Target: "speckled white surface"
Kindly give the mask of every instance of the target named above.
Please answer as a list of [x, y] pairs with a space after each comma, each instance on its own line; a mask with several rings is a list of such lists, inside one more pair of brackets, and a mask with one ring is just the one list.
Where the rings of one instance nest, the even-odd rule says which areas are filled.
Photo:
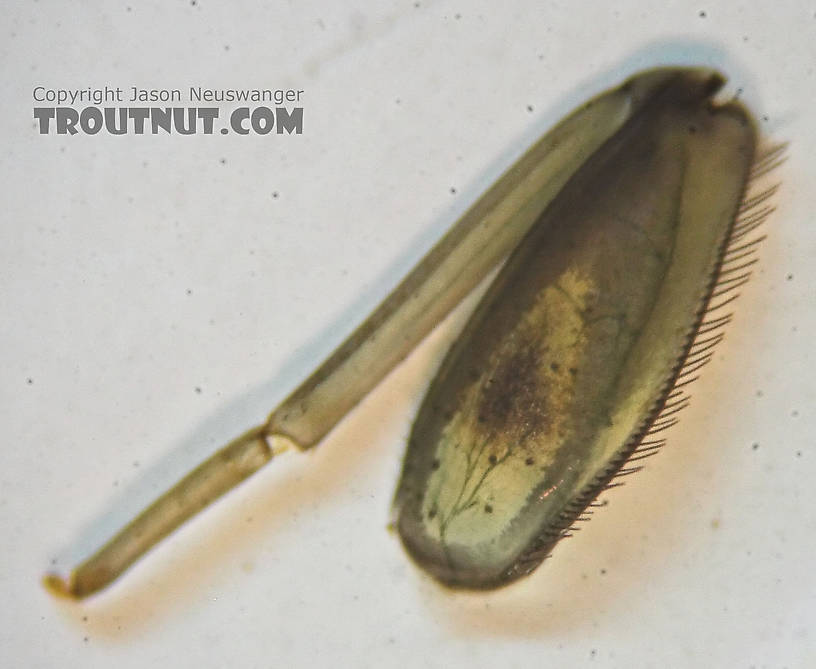
[[[0, 593], [0, 665], [8, 667], [455, 667], [816, 667], [816, 513], [811, 492], [816, 473], [816, 382], [813, 347], [816, 282], [816, 132], [813, 118], [816, 17], [809, 3], [564, 2], [226, 3], [198, 0], [192, 3], [8, 2], [0, 18], [3, 141], [0, 163], [4, 215], [0, 233], [0, 407], [4, 436], [0, 450]], [[777, 172], [784, 185], [755, 280], [743, 291], [733, 325], [664, 451], [609, 498], [611, 504], [529, 579], [494, 594], [445, 593], [415, 568], [387, 529], [389, 504], [413, 410], [453, 330], [443, 328], [312, 453], [283, 457], [156, 550], [106, 593], [79, 606], [52, 600], [37, 584], [45, 569], [66, 569], [215, 447], [261, 419], [363, 316], [468, 205], [534, 139], [577, 103], [640, 68], [669, 62], [713, 65], [727, 72], [770, 136], [792, 141], [788, 162]], [[108, 85], [157, 87], [288, 87], [305, 90], [302, 136], [39, 136], [32, 124], [33, 86], [76, 88]]]

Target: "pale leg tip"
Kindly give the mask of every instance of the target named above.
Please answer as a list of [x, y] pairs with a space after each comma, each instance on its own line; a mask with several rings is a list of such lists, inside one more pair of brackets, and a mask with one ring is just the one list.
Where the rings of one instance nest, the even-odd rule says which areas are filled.
[[53, 573], [48, 573], [42, 577], [42, 585], [49, 593], [58, 598], [64, 599], [77, 600], [78, 598], [74, 590], [70, 579], [67, 581], [57, 574]]

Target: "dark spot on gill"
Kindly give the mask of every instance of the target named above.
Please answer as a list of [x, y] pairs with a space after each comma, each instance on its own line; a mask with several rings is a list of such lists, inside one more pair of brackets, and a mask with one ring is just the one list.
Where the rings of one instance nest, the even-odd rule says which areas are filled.
[[551, 421], [547, 407], [547, 382], [542, 370], [541, 352], [535, 342], [521, 342], [500, 359], [490, 379], [481, 389], [477, 407], [477, 415], [480, 426], [488, 434], [503, 434], [509, 437], [531, 436], [547, 428]]

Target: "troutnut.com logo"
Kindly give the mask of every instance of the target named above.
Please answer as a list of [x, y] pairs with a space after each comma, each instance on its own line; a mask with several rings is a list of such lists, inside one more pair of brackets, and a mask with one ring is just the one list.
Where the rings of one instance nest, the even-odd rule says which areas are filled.
[[[293, 89], [213, 89], [201, 87], [189, 87], [185, 98], [181, 89], [148, 89], [132, 86], [126, 89], [114, 87], [71, 89], [36, 86], [33, 90], [33, 115], [40, 134], [75, 135], [79, 133], [88, 135], [105, 134], [117, 135], [136, 134], [237, 134], [242, 135], [303, 134], [303, 106], [298, 106], [305, 91]], [[228, 109], [221, 106], [197, 106], [196, 103], [254, 103]], [[155, 106], [138, 103], [160, 103]], [[177, 106], [186, 102], [192, 106]], [[112, 103], [125, 103], [117, 107]], [[38, 106], [44, 103], [54, 106]]]

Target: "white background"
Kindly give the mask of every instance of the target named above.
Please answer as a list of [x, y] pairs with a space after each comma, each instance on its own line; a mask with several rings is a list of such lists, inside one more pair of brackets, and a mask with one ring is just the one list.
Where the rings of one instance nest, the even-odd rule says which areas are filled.
[[[5, 3], [1, 21], [3, 147], [0, 152], [3, 216], [0, 231], [0, 409], [4, 436], [0, 445], [0, 665], [8, 667], [534, 666], [547, 667], [816, 667], [816, 511], [812, 493], [816, 470], [816, 388], [813, 347], [816, 239], [815, 8], [806, 2], [451, 2], [143, 3]], [[792, 142], [759, 271], [738, 300], [734, 322], [664, 451], [608, 498], [611, 504], [528, 579], [495, 593], [451, 594], [415, 568], [387, 527], [390, 500], [412, 414], [453, 329], [443, 328], [310, 454], [287, 454], [164, 543], [104, 594], [78, 605], [52, 600], [37, 583], [47, 569], [67, 570], [169, 484], [224, 442], [257, 422], [344, 337], [455, 219], [532, 141], [577, 104], [641, 68], [670, 63], [711, 65], [727, 73], [769, 138]], [[304, 130], [302, 136], [40, 136], [32, 120], [32, 87], [105, 86], [303, 88]]]

